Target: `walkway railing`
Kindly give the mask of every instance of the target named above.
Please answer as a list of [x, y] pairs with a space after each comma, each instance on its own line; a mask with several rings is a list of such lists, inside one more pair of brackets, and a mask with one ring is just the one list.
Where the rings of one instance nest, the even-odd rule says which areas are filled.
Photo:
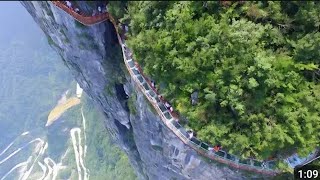
[[157, 112], [163, 122], [182, 142], [190, 147], [196, 151], [200, 154], [208, 158], [230, 166], [239, 169], [251, 171], [268, 175], [275, 175], [281, 172], [276, 170], [274, 161], [263, 162], [251, 159], [240, 159], [236, 156], [221, 150], [217, 152], [209, 151], [209, 145], [193, 137], [194, 138], [189, 139], [186, 131], [178, 122], [178, 117], [176, 113], [168, 111], [164, 104], [164, 99], [158, 97], [158, 92], [152, 87], [149, 79], [144, 75], [142, 70], [138, 63], [133, 60], [130, 55], [130, 51], [124, 41], [119, 35], [116, 23], [114, 19], [111, 15], [107, 13], [92, 17], [86, 17], [79, 14], [73, 11], [60, 1], [51, 1], [55, 5], [65, 11], [74, 18], [81, 23], [85, 25], [91, 25], [99, 23], [109, 19], [113, 24], [117, 32], [117, 37], [122, 49], [122, 53], [126, 67], [130, 75], [137, 85], [140, 90], [145, 96], [152, 105]]
[[105, 21], [109, 19], [109, 13], [105, 12], [106, 13], [101, 13], [94, 16], [88, 16], [80, 13], [80, 14], [76, 12], [72, 9], [67, 6], [65, 2], [66, 1], [51, 1], [52, 3], [58, 7], [63, 10], [70, 15], [76, 20], [81, 23], [87, 26], [98, 24]]

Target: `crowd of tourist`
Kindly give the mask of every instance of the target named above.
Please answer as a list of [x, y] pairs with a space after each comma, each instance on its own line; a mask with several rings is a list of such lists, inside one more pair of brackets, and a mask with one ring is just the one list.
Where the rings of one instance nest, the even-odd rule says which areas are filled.
[[81, 14], [79, 7], [76, 5], [71, 3], [71, 1], [63, 1], [66, 3], [63, 3], [67, 5], [66, 6], [70, 9], [75, 11], [76, 13]]
[[108, 6], [107, 5], [99, 4], [101, 5], [97, 5], [97, 11], [95, 10], [93, 11], [92, 16], [94, 16], [104, 13], [108, 12]]
[[[105, 6], [102, 2], [100, 5], [97, 5], [97, 8], [93, 10], [92, 16], [94, 16], [108, 12], [108, 7], [107, 3]], [[64, 4], [69, 8], [77, 13], [81, 15], [85, 14], [79, 10], [81, 9], [74, 3], [73, 5], [71, 1], [63, 1]]]

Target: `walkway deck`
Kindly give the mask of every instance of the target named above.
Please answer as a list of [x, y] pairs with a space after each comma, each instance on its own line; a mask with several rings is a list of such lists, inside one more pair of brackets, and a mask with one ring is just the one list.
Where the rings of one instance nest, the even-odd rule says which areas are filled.
[[98, 14], [94, 16], [85, 15], [80, 13], [80, 14], [75, 12], [74, 10], [69, 8], [65, 3], [65, 1], [51, 1], [52, 3], [70, 15], [76, 20], [84, 25], [89, 26], [93, 25], [98, 24], [105, 21], [109, 19], [109, 13], [105, 12], [105, 13]]
[[83, 16], [75, 12], [60, 1], [50, 1], [55, 5], [66, 12], [79, 22], [85, 25], [92, 25], [100, 23], [109, 19], [113, 24], [117, 32], [117, 37], [120, 45], [121, 45], [124, 62], [129, 73], [139, 89], [145, 96], [155, 109], [163, 122], [182, 142], [196, 151], [200, 154], [210, 159], [230, 166], [235, 168], [273, 176], [281, 172], [273, 168], [275, 167], [275, 161], [269, 161], [263, 162], [252, 159], [241, 159], [222, 150], [216, 152], [208, 150], [209, 145], [195, 138], [189, 139], [186, 131], [178, 122], [178, 117], [177, 113], [168, 111], [164, 104], [165, 100], [161, 98], [160, 100], [158, 97], [158, 93], [156, 89], [152, 88], [150, 80], [144, 75], [142, 70], [138, 63], [130, 57], [131, 52], [125, 43], [124, 39], [121, 38], [118, 32], [116, 23], [114, 19], [111, 15], [107, 13], [96, 16], [91, 17]]

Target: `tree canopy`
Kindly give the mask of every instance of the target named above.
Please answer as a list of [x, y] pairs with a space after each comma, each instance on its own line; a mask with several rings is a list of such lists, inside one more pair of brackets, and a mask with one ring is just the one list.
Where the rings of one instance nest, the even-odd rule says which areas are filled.
[[[276, 155], [297, 151], [302, 155], [306, 155], [319, 146], [320, 114], [320, 72], [319, 68], [320, 60], [320, 4], [315, 2], [232, 2], [224, 4], [217, 2], [189, 2], [128, 2], [128, 10], [130, 21], [130, 36], [128, 41], [129, 47], [133, 49], [135, 58], [143, 67], [145, 73], [153, 78], [161, 86], [160, 91], [173, 105], [178, 112], [188, 120], [185, 125], [197, 131], [199, 139], [215, 144], [220, 144], [231, 153], [261, 159]], [[195, 91], [199, 92], [199, 102], [196, 106], [191, 105], [190, 95]]]

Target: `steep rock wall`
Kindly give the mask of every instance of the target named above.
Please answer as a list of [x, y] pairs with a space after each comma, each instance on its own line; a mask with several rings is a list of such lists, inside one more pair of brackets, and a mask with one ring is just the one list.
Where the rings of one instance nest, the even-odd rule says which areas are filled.
[[[48, 37], [48, 41], [56, 51], [60, 54], [66, 65], [70, 70], [79, 84], [90, 97], [94, 100], [104, 113], [106, 117], [105, 122], [106, 130], [114, 140], [128, 155], [131, 163], [137, 174], [140, 179], [162, 179], [160, 180], [172, 179], [244, 179], [244, 173], [223, 165], [219, 165], [208, 160], [199, 155], [193, 150], [181, 142], [168, 128], [164, 126], [159, 118], [151, 108], [142, 93], [137, 90], [134, 83], [126, 71], [121, 54], [120, 47], [117, 42], [115, 30], [111, 23], [107, 21], [94, 26], [86, 27], [78, 23], [69, 15], [49, 2], [28, 2], [21, 2]], [[135, 100], [133, 104], [137, 113], [130, 113], [125, 95], [120, 91], [122, 83], [126, 92], [130, 97], [135, 96]], [[93, 8], [85, 3], [81, 3], [82, 8], [89, 10]]]

